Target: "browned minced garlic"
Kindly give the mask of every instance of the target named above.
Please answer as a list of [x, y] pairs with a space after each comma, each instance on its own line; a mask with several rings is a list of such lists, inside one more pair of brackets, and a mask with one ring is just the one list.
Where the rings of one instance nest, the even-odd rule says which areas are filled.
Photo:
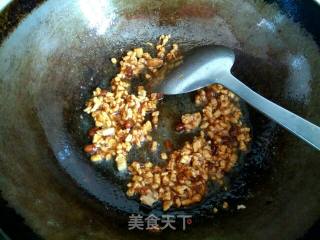
[[[162, 35], [157, 46], [157, 57], [153, 57], [141, 48], [136, 48], [126, 54], [119, 63], [120, 65], [120, 72], [111, 80], [111, 91], [98, 88], [94, 90], [92, 98], [87, 102], [84, 111], [92, 116], [96, 126], [88, 132], [92, 140], [92, 144], [85, 146], [84, 150], [91, 155], [91, 160], [95, 161], [115, 159], [118, 170], [125, 170], [127, 167], [127, 155], [134, 144], [139, 148], [144, 141], [152, 141], [150, 134], [153, 128], [156, 128], [158, 124], [159, 111], [156, 111], [158, 102], [163, 96], [158, 93], [154, 93], [148, 94], [143, 86], [139, 86], [136, 94], [129, 93], [131, 89], [130, 81], [135, 77], [141, 74], [147, 74], [150, 76], [155, 73], [168, 62], [178, 55], [177, 46], [173, 46], [169, 53], [166, 54], [165, 46], [169, 39], [169, 36]], [[151, 121], [146, 120], [146, 117], [149, 112], [152, 117]], [[116, 64], [118, 60], [111, 58], [112, 63]], [[156, 150], [157, 145], [153, 143], [152, 148]]]
[[[201, 201], [206, 193], [207, 184], [210, 179], [222, 183], [224, 175], [227, 172], [234, 166], [238, 158], [238, 150], [245, 151], [250, 140], [250, 129], [242, 125], [241, 118], [241, 112], [237, 103], [237, 97], [232, 93], [220, 85], [213, 85], [203, 90], [198, 91], [195, 100], [196, 104], [203, 107], [202, 113], [186, 114], [182, 116], [182, 122], [175, 128], [179, 131], [189, 131], [196, 128], [200, 128], [201, 132], [200, 136], [194, 138], [191, 143], [186, 142], [182, 148], [172, 152], [169, 156], [161, 154], [162, 159], [166, 160], [165, 167], [155, 166], [151, 163], [141, 164], [137, 162], [133, 162], [129, 167], [132, 177], [131, 181], [128, 185], [127, 195], [132, 196], [138, 194], [142, 203], [152, 206], [154, 202], [160, 200], [163, 204], [163, 210], [166, 211], [172, 206], [178, 207], [190, 205]], [[227, 208], [226, 203], [223, 208]]]
[[164, 153], [160, 153], [162, 154], [160, 155], [162, 160], [167, 160], [168, 158], [167, 153], [163, 152]]
[[151, 146], [151, 150], [152, 152], [156, 152], [158, 148], [158, 143], [156, 141], [152, 141]]
[[[241, 113], [235, 95], [220, 85], [213, 85], [203, 90], [199, 90], [195, 98], [195, 104], [203, 107], [202, 112], [189, 113], [182, 116], [181, 121], [175, 129], [180, 132], [200, 129], [200, 135], [195, 137], [191, 142], [185, 142], [182, 148], [173, 151], [172, 144], [169, 140], [165, 140], [165, 146], [170, 153], [163, 152], [159, 155], [165, 162], [164, 166], [155, 166], [150, 162], [143, 164], [135, 161], [128, 168], [132, 176], [127, 192], [127, 196], [139, 195], [142, 203], [152, 206], [154, 202], [161, 200], [165, 211], [173, 206], [178, 207], [190, 205], [201, 201], [205, 195], [208, 181], [213, 180], [222, 183], [224, 175], [234, 166], [238, 158], [238, 151], [246, 151], [250, 141], [249, 128], [243, 126], [241, 119]], [[148, 94], [143, 86], [139, 86], [136, 94], [129, 93], [131, 89], [130, 81], [135, 77], [143, 74], [146, 80], [151, 80], [158, 75], [162, 76], [166, 68], [170, 69], [180, 63], [181, 57], [178, 51], [178, 44], [173, 44], [172, 48], [167, 54], [165, 46], [170, 37], [162, 34], [156, 47], [157, 51], [157, 57], [153, 57], [141, 48], [137, 48], [127, 53], [120, 62], [120, 72], [111, 80], [111, 92], [98, 88], [94, 91], [93, 96], [86, 104], [85, 112], [91, 115], [95, 122], [95, 127], [89, 131], [89, 135], [92, 139], [92, 144], [85, 146], [84, 150], [91, 155], [91, 161], [115, 159], [119, 171], [127, 168], [127, 155], [133, 145], [140, 147], [143, 141], [149, 141], [151, 150], [156, 153], [158, 149], [158, 143], [152, 139], [150, 132], [158, 126], [159, 114], [157, 107], [158, 101], [164, 97], [157, 93]], [[152, 120], [146, 120], [149, 113]], [[112, 63], [117, 63], [116, 59], [112, 59]], [[166, 64], [173, 60], [172, 64]]]
[[238, 205], [237, 206], [237, 210], [247, 209], [246, 208], [246, 206], [242, 204]]
[[201, 121], [201, 113], [199, 112], [192, 114], [185, 114], [181, 117], [181, 121], [183, 125], [185, 130], [188, 131], [192, 130], [196, 128], [200, 125]]
[[117, 59], [115, 58], [111, 58], [111, 62], [114, 64], [118, 63], [117, 62]]
[[227, 209], [229, 206], [228, 202], [223, 202], [222, 208], [225, 209]]

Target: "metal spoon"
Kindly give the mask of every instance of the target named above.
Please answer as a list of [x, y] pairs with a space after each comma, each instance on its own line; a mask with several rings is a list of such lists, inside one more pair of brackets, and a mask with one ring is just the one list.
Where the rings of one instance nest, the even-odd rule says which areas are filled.
[[255, 92], [248, 87], [232, 75], [230, 71], [235, 59], [235, 55], [232, 50], [221, 46], [210, 46], [199, 48], [194, 50], [185, 58], [183, 63], [169, 74], [166, 79], [160, 87], [162, 93], [166, 95], [172, 95], [190, 92], [207, 86], [216, 83], [223, 85], [236, 94], [252, 106], [263, 113], [270, 118], [297, 136], [317, 149], [320, 150], [320, 127], [317, 126], [293, 113], [270, 101]]

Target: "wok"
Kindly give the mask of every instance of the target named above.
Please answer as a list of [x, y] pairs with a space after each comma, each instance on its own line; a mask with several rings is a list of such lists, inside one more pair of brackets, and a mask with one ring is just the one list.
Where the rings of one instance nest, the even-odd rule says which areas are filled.
[[[186, 214], [194, 216], [186, 231], [181, 230], [152, 233], [128, 230], [128, 217], [131, 213], [146, 216], [152, 213], [158, 216], [162, 214], [161, 208], [150, 209], [125, 196], [124, 189], [126, 178], [115, 172], [112, 166], [91, 164], [81, 148], [89, 141], [85, 134], [92, 123], [82, 112], [84, 104], [96, 86], [106, 87], [116, 70], [109, 61], [111, 57], [120, 57], [125, 50], [154, 41], [162, 34], [171, 34], [173, 42], [179, 43], [184, 53], [197, 46], [213, 44], [224, 45], [236, 50], [237, 60], [232, 73], [261, 94], [315, 123], [320, 125], [320, 110], [319, 105], [320, 79], [319, 30], [316, 25], [317, 20], [302, 14], [319, 12], [316, 2], [298, 3], [291, 1], [278, 1], [279, 5], [261, 0], [211, 1], [154, 1], [76, 0], [72, 1], [50, 0], [43, 3], [24, 1], [15, 3], [6, 8], [2, 14], [2, 42], [0, 50], [0, 95], [1, 101], [0, 140], [0, 187], [3, 206], [1, 215], [3, 228], [14, 238], [75, 239], [147, 239], [152, 238], [181, 239], [296, 239], [303, 236], [320, 216], [319, 152], [284, 131], [277, 125], [248, 106], [243, 105], [247, 122], [252, 128], [252, 142], [251, 151], [242, 157], [238, 164], [228, 176], [228, 188], [215, 190], [201, 204], [188, 208], [170, 210], [168, 214]], [[182, 112], [190, 110], [190, 95], [179, 97], [169, 97], [164, 111], [168, 123]], [[227, 200], [231, 206], [230, 210], [213, 213], [212, 209]], [[235, 207], [239, 204], [246, 204], [246, 210], [237, 211]], [[14, 224], [19, 231], [10, 229], [10, 224]], [[282, 12], [279, 7], [283, 8], [289, 16]], [[141, 151], [139, 156], [145, 156], [145, 152]]]

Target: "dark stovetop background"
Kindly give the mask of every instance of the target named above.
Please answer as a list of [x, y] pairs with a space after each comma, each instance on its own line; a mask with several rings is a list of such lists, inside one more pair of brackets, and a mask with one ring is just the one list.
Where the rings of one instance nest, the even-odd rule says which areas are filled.
[[[311, 0], [265, 0], [271, 3], [276, 2], [285, 14], [291, 17], [296, 21], [301, 23], [307, 31], [311, 33], [320, 47], [320, 29], [319, 25], [320, 21], [320, 5]], [[6, 201], [0, 197], [0, 238], [5, 240], [10, 239], [16, 240], [17, 239], [40, 239], [31, 229], [24, 224], [24, 219], [17, 215], [13, 209], [8, 207]], [[0, 25], [1, 29], [0, 36], [0, 41], [5, 38], [13, 27], [18, 24], [20, 18], [28, 14], [32, 9], [44, 0], [20, 0], [9, 6], [8, 13], [0, 16]], [[320, 239], [320, 218], [307, 232], [303, 237], [297, 240], [316, 240]], [[10, 25], [6, 24], [6, 28], [3, 28], [3, 23], [10, 22]]]

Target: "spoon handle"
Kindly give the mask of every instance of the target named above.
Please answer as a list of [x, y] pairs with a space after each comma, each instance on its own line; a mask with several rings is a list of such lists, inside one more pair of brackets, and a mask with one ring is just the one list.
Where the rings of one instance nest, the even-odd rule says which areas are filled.
[[320, 128], [312, 123], [285, 109], [263, 97], [252, 90], [247, 86], [240, 81], [231, 74], [225, 74], [217, 81], [232, 91], [249, 104], [266, 115], [267, 116], [297, 136], [317, 149], [320, 150]]

